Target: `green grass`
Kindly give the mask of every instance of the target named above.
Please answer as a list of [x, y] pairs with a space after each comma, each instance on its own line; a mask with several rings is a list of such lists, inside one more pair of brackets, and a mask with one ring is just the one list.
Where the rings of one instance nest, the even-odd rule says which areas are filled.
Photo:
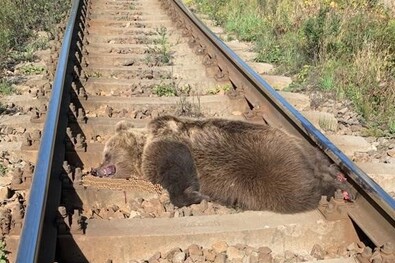
[[[32, 60], [32, 55], [33, 51], [46, 46], [47, 42], [37, 37], [36, 32], [41, 31], [47, 31], [54, 35], [56, 27], [54, 26], [63, 19], [67, 13], [66, 11], [70, 8], [70, 1], [50, 0], [2, 0], [0, 7], [0, 68], [13, 66], [19, 61]], [[11, 60], [17, 60], [15, 63]]]
[[0, 81], [0, 95], [10, 95], [14, 93], [14, 88], [13, 88], [11, 83], [3, 79], [1, 80]]
[[43, 73], [45, 70], [46, 69], [42, 66], [35, 65], [31, 64], [26, 64], [21, 67], [20, 70], [23, 74], [31, 75], [35, 75]]
[[288, 75], [293, 77], [294, 82], [289, 89], [301, 90], [316, 89], [326, 92], [334, 93], [340, 99], [348, 98], [352, 101], [358, 111], [365, 119], [367, 125], [394, 134], [395, 98], [394, 92], [395, 80], [395, 19], [392, 14], [376, 1], [364, 0], [353, 0], [349, 1], [339, 0], [230, 0], [190, 0], [200, 11], [207, 14], [230, 33], [241, 40], [254, 41], [257, 54], [256, 61], [276, 64], [276, 73]]
[[207, 91], [208, 94], [213, 95], [221, 93], [225, 93], [230, 91], [232, 88], [231, 84], [227, 84], [223, 85], [217, 85], [217, 86], [212, 88]]
[[389, 125], [389, 129], [390, 133], [391, 133], [395, 134], [395, 118], [394, 116], [391, 120], [390, 118]]
[[7, 257], [8, 252], [7, 252], [5, 247], [6, 247], [5, 243], [4, 241], [0, 241], [0, 263], [8, 263], [9, 261]]
[[192, 89], [190, 85], [179, 85], [179, 82], [178, 84], [174, 78], [171, 83], [161, 83], [156, 85], [153, 89], [153, 93], [161, 97], [163, 96], [166, 97], [178, 96], [179, 97], [185, 97], [191, 95], [192, 91]]
[[[5, 176], [7, 172], [7, 168], [2, 164], [0, 162], [0, 176]], [[1, 249], [1, 245], [0, 247]]]
[[157, 28], [156, 29], [156, 33], [157, 37], [154, 41], [154, 46], [152, 47], [148, 47], [146, 52], [147, 54], [146, 58], [146, 62], [149, 64], [158, 66], [161, 65], [171, 65], [172, 61], [172, 57], [168, 35], [167, 28], [162, 26], [163, 27]]
[[160, 97], [164, 96], [165, 97], [177, 96], [177, 90], [174, 84], [172, 83], [170, 84], [157, 84], [153, 89], [153, 93]]

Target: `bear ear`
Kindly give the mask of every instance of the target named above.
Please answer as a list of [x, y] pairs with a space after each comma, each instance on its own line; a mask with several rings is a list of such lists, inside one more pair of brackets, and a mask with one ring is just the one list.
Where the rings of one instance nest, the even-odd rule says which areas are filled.
[[129, 121], [121, 121], [116, 124], [116, 132], [126, 131], [127, 130], [134, 127], [134, 125]]

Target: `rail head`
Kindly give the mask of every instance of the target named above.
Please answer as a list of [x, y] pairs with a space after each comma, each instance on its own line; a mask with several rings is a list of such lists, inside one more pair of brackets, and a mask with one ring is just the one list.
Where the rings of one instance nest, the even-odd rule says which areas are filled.
[[62, 45], [60, 52], [53, 84], [52, 92], [48, 108], [47, 115], [41, 140], [38, 157], [31, 186], [31, 188], [19, 244], [17, 253], [16, 262], [21, 263], [27, 263], [38, 262], [38, 254], [40, 247], [40, 240], [42, 235], [49, 185], [53, 163], [53, 158], [56, 138], [58, 133], [58, 123], [60, 114], [61, 104], [64, 92], [64, 86], [69, 56], [70, 47], [73, 36], [74, 27], [80, 5], [80, 0], [74, 0], [72, 6], [69, 17], [68, 23], [65, 30]]
[[204, 34], [207, 39], [216, 47], [216, 52], [219, 52], [228, 59], [237, 67], [242, 69], [242, 76], [250, 81], [261, 95], [270, 100], [274, 107], [278, 109], [285, 118], [291, 121], [293, 126], [299, 131], [304, 133], [303, 136], [308, 138], [319, 147], [338, 165], [342, 168], [355, 183], [359, 185], [366, 194], [395, 222], [395, 200], [364, 172], [358, 167], [323, 134], [317, 129], [299, 112], [289, 103], [272, 87], [257, 73], [220, 39], [205, 25], [179, 0], [168, 0], [173, 2]]

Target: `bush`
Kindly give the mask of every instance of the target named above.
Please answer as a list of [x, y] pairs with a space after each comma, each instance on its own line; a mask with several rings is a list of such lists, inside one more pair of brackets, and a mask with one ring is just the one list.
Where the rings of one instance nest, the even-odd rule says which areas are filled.
[[9, 55], [11, 51], [25, 51], [27, 42], [33, 38], [36, 31], [46, 31], [54, 34], [55, 24], [58, 23], [63, 18], [70, 5], [70, 1], [52, 0], [2, 0], [2, 3], [0, 7], [0, 64], [5, 65], [4, 61]]
[[395, 20], [392, 14], [375, 0], [262, 0], [232, 0], [228, 1], [220, 0], [193, 0], [200, 10], [207, 13], [227, 30], [242, 40], [255, 41], [258, 62], [267, 62], [276, 64], [277, 73], [292, 75], [295, 80], [292, 86], [298, 89], [305, 87], [313, 88], [334, 93], [341, 98], [345, 96], [352, 100], [357, 109], [365, 118], [370, 126], [380, 127], [395, 134], [395, 97], [394, 93], [395, 79]]

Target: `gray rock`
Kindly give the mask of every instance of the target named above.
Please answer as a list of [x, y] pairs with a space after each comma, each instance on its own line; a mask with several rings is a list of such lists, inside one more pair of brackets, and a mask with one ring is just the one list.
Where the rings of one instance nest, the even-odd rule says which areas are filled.
[[184, 262], [186, 258], [186, 253], [184, 252], [177, 252], [175, 253], [174, 254], [173, 259], [173, 263], [184, 263]]
[[320, 245], [316, 244], [313, 247], [311, 252], [310, 255], [319, 260], [320, 260], [324, 259], [325, 255], [326, 254], [324, 250]]
[[250, 263], [258, 263], [259, 261], [259, 256], [258, 252], [253, 252], [248, 256]]
[[162, 253], [162, 258], [165, 258], [171, 260], [173, 257], [175, 253], [181, 252], [183, 251], [179, 248], [174, 248], [169, 251], [163, 254]]
[[154, 262], [156, 259], [158, 262], [159, 258], [160, 260], [161, 254], [160, 252], [156, 252], [148, 261], [150, 262], [148, 263]]
[[226, 263], [226, 255], [222, 253], [220, 254], [218, 254], [215, 259], [214, 262], [215, 263]]
[[193, 244], [188, 247], [188, 252], [190, 256], [192, 255], [196, 255], [200, 256], [203, 255], [203, 251], [201, 247], [195, 244]]
[[217, 242], [212, 245], [212, 249], [218, 254], [221, 253], [226, 252], [227, 248], [228, 248], [228, 244], [224, 241], [219, 241]]
[[4, 200], [10, 198], [11, 192], [9, 188], [10, 187], [5, 186], [7, 187], [0, 187], [0, 200]]
[[210, 261], [214, 261], [216, 256], [216, 254], [210, 249], [203, 249], [203, 254], [206, 260]]
[[229, 248], [228, 246], [226, 253], [228, 257], [229, 260], [234, 260], [241, 259], [245, 256], [245, 252], [238, 249], [236, 247], [230, 246]]

